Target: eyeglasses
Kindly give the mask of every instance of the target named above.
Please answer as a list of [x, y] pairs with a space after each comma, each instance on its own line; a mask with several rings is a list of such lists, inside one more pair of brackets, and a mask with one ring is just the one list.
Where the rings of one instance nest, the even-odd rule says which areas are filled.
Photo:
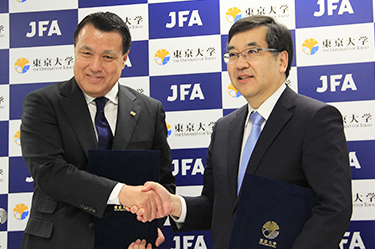
[[249, 62], [257, 59], [260, 51], [279, 52], [277, 49], [273, 48], [255, 48], [251, 47], [253, 48], [248, 48], [240, 52], [228, 52], [224, 54], [223, 55], [224, 62], [227, 64], [231, 64], [236, 62], [241, 54], [245, 60]]

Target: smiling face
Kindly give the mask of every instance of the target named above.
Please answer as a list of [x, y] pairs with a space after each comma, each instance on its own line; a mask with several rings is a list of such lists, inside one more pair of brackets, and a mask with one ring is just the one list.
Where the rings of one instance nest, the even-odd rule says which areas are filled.
[[[231, 80], [234, 86], [245, 98], [252, 107], [256, 109], [279, 88], [286, 78], [285, 73], [288, 63], [288, 55], [286, 51], [279, 52], [276, 57], [272, 53], [265, 51], [260, 51], [258, 57], [252, 61], [248, 62], [240, 55], [237, 61], [232, 64], [227, 64], [227, 69]], [[250, 47], [265, 48], [269, 48], [266, 39], [267, 27], [261, 26], [234, 35], [228, 44], [228, 52], [240, 52]]]
[[75, 48], [74, 76], [81, 90], [90, 96], [95, 97], [100, 97], [109, 92], [116, 83], [120, 77], [126, 61], [128, 54], [122, 55], [122, 36], [117, 32], [104, 32], [97, 29], [92, 25], [88, 24], [82, 28], [79, 34]]

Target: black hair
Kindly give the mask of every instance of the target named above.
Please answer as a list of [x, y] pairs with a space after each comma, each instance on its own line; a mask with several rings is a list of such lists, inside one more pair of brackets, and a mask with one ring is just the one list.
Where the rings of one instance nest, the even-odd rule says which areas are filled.
[[266, 41], [268, 45], [268, 48], [275, 48], [278, 52], [273, 52], [275, 55], [279, 52], [285, 51], [288, 53], [288, 65], [285, 73], [287, 78], [289, 75], [293, 58], [293, 41], [291, 33], [288, 28], [284, 25], [276, 22], [272, 17], [261, 15], [254, 15], [239, 19], [230, 29], [228, 35], [228, 45], [232, 38], [235, 34], [247, 31], [257, 27], [263, 26], [267, 28]]
[[88, 15], [78, 24], [74, 33], [73, 42], [74, 40], [74, 47], [76, 46], [79, 34], [83, 27], [89, 24], [93, 25], [97, 29], [104, 32], [110, 32], [115, 31], [119, 33], [122, 37], [122, 51], [124, 56], [129, 50], [131, 45], [131, 37], [129, 29], [125, 22], [117, 14], [110, 12], [97, 12]]

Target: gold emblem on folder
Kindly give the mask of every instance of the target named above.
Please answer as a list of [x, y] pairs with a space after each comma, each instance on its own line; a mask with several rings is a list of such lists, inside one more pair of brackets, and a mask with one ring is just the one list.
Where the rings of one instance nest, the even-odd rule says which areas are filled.
[[260, 238], [259, 243], [261, 245], [266, 246], [270, 248], [277, 248], [277, 242], [273, 241], [272, 240], [276, 238], [279, 234], [279, 229], [280, 229], [277, 223], [273, 221], [269, 221], [265, 223], [262, 228], [262, 232], [265, 238]]

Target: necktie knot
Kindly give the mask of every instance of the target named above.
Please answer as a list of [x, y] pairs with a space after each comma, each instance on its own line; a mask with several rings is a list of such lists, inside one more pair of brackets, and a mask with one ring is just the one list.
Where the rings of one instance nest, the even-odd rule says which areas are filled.
[[250, 118], [254, 126], [255, 125], [261, 125], [264, 119], [258, 112], [254, 112], [250, 114]]
[[106, 97], [100, 97], [98, 98], [97, 98], [94, 100], [96, 104], [97, 110], [103, 111], [106, 104], [108, 100]]

